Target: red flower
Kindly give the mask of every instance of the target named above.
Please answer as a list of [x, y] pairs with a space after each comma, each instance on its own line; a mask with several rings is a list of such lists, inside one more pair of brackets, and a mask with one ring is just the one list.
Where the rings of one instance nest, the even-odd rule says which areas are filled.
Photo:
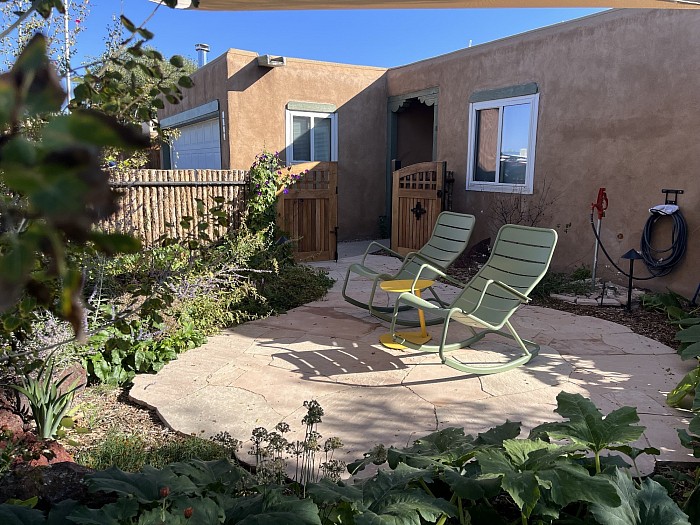
[[168, 486], [164, 487], [163, 486], [160, 490], [160, 497], [163, 498], [167, 497], [168, 496], [170, 491]]
[[185, 518], [187, 519], [191, 518], [191, 517], [193, 513], [193, 507], [188, 507], [184, 509], [183, 513]]

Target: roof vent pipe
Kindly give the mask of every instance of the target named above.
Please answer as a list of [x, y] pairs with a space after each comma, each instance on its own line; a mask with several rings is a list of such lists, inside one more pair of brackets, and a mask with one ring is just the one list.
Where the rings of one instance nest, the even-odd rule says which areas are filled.
[[207, 55], [211, 47], [207, 44], [201, 43], [197, 43], [199, 44], [195, 44], [195, 49], [198, 53], [198, 67], [202, 67], [207, 64]]

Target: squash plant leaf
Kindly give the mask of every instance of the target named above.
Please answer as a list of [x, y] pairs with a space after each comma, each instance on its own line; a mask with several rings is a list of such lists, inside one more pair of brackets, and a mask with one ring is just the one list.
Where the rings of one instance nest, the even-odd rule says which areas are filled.
[[687, 517], [669, 496], [664, 488], [658, 483], [649, 478], [642, 481], [640, 490], [636, 487], [630, 476], [617, 468], [613, 473], [601, 475], [611, 481], [618, 493], [622, 504], [616, 507], [610, 506], [596, 502], [592, 503], [589, 509], [592, 514], [601, 525], [691, 525]]
[[463, 428], [450, 427], [430, 434], [415, 441], [412, 446], [402, 449], [390, 448], [387, 453], [388, 464], [393, 468], [402, 463], [418, 468], [426, 468], [445, 465], [452, 465], [459, 466], [458, 463], [466, 461], [473, 453], [475, 446], [475, 438], [470, 435], [465, 435]]
[[331, 505], [343, 502], [348, 503], [360, 502], [363, 496], [362, 491], [358, 488], [352, 485], [346, 485], [342, 482], [333, 482], [324, 478], [318, 483], [308, 485], [307, 492], [310, 495], [314, 502], [320, 505]]
[[70, 515], [68, 522], [83, 525], [119, 525], [123, 523], [132, 521], [137, 515], [139, 510], [139, 505], [135, 498], [119, 498], [116, 502], [105, 505], [98, 509], [93, 509], [86, 506], [78, 506]]
[[32, 509], [19, 505], [2, 504], [0, 507], [0, 522], [4, 525], [43, 525], [45, 522], [43, 513], [35, 509]]
[[321, 525], [318, 506], [310, 499], [299, 500], [295, 497], [283, 495], [279, 490], [268, 490], [263, 494], [239, 498], [234, 501], [232, 506], [225, 511], [227, 523], [234, 523], [244, 525], [251, 525], [277, 523], [283, 523], [289, 525]]
[[556, 439], [567, 439], [577, 445], [595, 453], [596, 471], [600, 473], [599, 455], [601, 451], [610, 447], [627, 444], [638, 439], [642, 434], [645, 427], [633, 424], [640, 422], [635, 407], [623, 407], [612, 412], [604, 417], [598, 408], [589, 400], [578, 394], [560, 392], [557, 397], [558, 407], [554, 410], [569, 421], [546, 423], [533, 429], [530, 434], [530, 438], [544, 435]]
[[434, 523], [443, 515], [450, 516], [456, 515], [457, 511], [456, 507], [443, 499], [430, 496], [419, 488], [396, 491], [388, 495], [380, 501], [376, 501], [367, 509], [355, 516], [354, 524], [359, 525], [420, 525], [425, 522]]
[[113, 466], [104, 471], [99, 471], [89, 476], [86, 482], [90, 492], [98, 492], [115, 493], [126, 496], [132, 495], [141, 503], [149, 503], [160, 499], [160, 490], [166, 486], [172, 494], [193, 494], [197, 492], [198, 488], [191, 480], [184, 476], [180, 476], [166, 469], [160, 470], [147, 466], [139, 473], [126, 473]]
[[477, 452], [476, 457], [482, 472], [481, 477], [488, 479], [498, 478], [501, 482], [501, 487], [508, 492], [520, 509], [524, 517], [528, 519], [534, 510], [537, 514], [557, 517], [559, 509], [575, 501], [598, 502], [608, 505], [619, 505], [620, 501], [614, 488], [606, 479], [590, 476], [585, 468], [571, 461], [569, 454], [577, 450], [576, 446], [563, 447], [536, 439], [526, 440], [504, 440], [503, 450], [491, 449]]
[[498, 479], [478, 478], [478, 469], [468, 468], [474, 463], [469, 463], [467, 467], [466, 471], [461, 474], [456, 471], [451, 469], [447, 469], [442, 473], [441, 478], [459, 498], [475, 501], [495, 497], [500, 491], [500, 482]]
[[177, 474], [186, 476], [194, 482], [200, 490], [204, 489], [214, 491], [226, 493], [234, 493], [243, 486], [248, 484], [253, 485], [253, 477], [246, 470], [226, 459], [207, 461], [193, 459], [186, 462], [182, 462], [171, 464], [167, 468]]

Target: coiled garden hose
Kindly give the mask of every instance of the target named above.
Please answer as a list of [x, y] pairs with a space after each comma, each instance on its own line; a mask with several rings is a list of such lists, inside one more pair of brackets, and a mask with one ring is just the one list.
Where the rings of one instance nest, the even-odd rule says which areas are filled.
[[[656, 249], [652, 248], [651, 243], [653, 229], [656, 223], [663, 215], [652, 213], [645, 224], [640, 245], [640, 252], [648, 270], [654, 277], [661, 277], [669, 274], [682, 259], [686, 251], [687, 247], [688, 228], [685, 220], [679, 209], [669, 216], [673, 218], [672, 240], [671, 244], [668, 248], [662, 249]], [[670, 254], [666, 257], [659, 257], [666, 253]]]

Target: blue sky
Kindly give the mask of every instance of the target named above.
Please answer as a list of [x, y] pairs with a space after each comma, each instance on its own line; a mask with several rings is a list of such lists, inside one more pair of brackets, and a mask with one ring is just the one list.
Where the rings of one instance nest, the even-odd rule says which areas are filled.
[[[210, 59], [220, 55], [230, 48], [239, 48], [266, 54], [384, 67], [397, 66], [468, 47], [470, 41], [475, 45], [533, 29], [588, 15], [600, 11], [592, 9], [495, 9], [417, 10], [323, 11], [245, 12], [182, 11], [161, 7], [147, 26], [156, 36], [152, 45], [168, 56], [176, 53], [195, 59], [194, 44], [201, 42], [211, 46]], [[153, 11], [154, 5], [146, 0], [91, 0], [91, 13], [82, 23], [86, 29], [79, 37], [73, 68], [80, 64], [84, 56], [99, 55], [112, 14], [119, 14], [121, 8], [134, 23], [139, 24]]]

